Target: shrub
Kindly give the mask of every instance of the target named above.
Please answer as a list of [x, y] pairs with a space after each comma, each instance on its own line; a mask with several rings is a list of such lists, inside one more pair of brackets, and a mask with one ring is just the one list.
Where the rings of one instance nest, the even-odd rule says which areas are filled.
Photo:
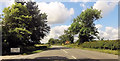
[[118, 40], [105, 40], [103, 41], [98, 41], [88, 42], [84, 42], [82, 45], [83, 48], [89, 48], [102, 49], [106, 49], [117, 50], [119, 48], [118, 44]]

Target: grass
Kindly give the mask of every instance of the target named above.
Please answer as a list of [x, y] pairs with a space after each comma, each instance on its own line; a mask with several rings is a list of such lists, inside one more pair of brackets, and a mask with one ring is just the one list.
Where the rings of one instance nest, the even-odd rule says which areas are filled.
[[34, 46], [38, 47], [47, 46], [47, 48], [43, 48], [34, 50], [35, 51], [29, 51], [25, 53], [23, 53], [23, 55], [27, 55], [37, 53], [39, 53], [48, 49], [49, 48], [51, 47], [48, 45], [44, 45], [38, 44]]
[[44, 45], [40, 44], [36, 44], [35, 46], [37, 47], [41, 46], [45, 46], [49, 47], [49, 44], [42, 44]]
[[114, 50], [104, 49], [98, 49], [88, 48], [84, 48], [79, 45], [80, 46], [73, 44], [69, 44], [71, 45], [64, 45], [65, 47], [74, 48], [82, 49], [86, 50], [95, 51], [106, 53], [117, 55], [118, 55], [118, 50]]
[[86, 48], [81, 48], [85, 50], [97, 51], [105, 53], [114, 54], [114, 55], [118, 55], [118, 50], [114, 50], [104, 49], [98, 49]]
[[41, 49], [43, 50], [38, 50], [30, 52], [24, 53], [23, 54], [23, 55], [27, 55], [37, 53], [39, 53], [46, 50], [47, 49]]
[[37, 51], [33, 51], [33, 53], [38, 53], [44, 51], [42, 50], [35, 50]]

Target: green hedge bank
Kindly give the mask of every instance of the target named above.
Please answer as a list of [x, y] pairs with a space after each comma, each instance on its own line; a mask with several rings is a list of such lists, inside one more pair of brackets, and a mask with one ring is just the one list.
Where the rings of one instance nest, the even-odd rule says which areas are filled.
[[84, 42], [82, 45], [83, 48], [88, 48], [101, 49], [105, 49], [116, 50], [120, 49], [119, 45], [120, 47], [120, 42], [119, 44], [120, 40], [104, 40], [102, 41], [96, 41], [88, 42]]

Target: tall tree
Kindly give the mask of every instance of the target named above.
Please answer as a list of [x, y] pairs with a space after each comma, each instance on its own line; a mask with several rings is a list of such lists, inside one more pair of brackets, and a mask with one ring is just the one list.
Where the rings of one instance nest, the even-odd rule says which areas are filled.
[[47, 18], [47, 15], [44, 13], [40, 13], [40, 10], [38, 9], [38, 5], [36, 5], [36, 2], [27, 2], [26, 5], [27, 9], [32, 17], [32, 19], [30, 23], [31, 24], [27, 26], [30, 26], [26, 29], [32, 32], [31, 36], [30, 36], [32, 41], [36, 42], [36, 43], [40, 41], [38, 40], [42, 40], [40, 39], [45, 38], [43, 37], [47, 35], [46, 34], [50, 31], [50, 26], [47, 25], [47, 20], [46, 22]]
[[29, 26], [26, 25], [31, 24], [28, 22], [30, 22], [32, 17], [29, 15], [29, 10], [28, 12], [27, 7], [19, 3], [16, 3], [14, 4], [13, 5], [8, 7], [3, 10], [4, 15], [3, 13], [4, 18], [2, 18], [3, 22], [2, 20], [3, 26], [2, 32], [3, 30], [2, 35], [2, 42], [5, 43], [9, 44], [9, 47], [18, 47], [20, 45], [26, 45], [27, 42], [28, 44], [30, 37], [29, 39], [29, 34], [30, 36], [31, 32], [25, 29]]
[[98, 38], [98, 32], [96, 27], [95, 26], [94, 21], [95, 21], [101, 18], [101, 11], [100, 11], [96, 9], [90, 8], [91, 9], [87, 9], [84, 11], [78, 16], [76, 16], [78, 17], [74, 19], [72, 24], [71, 25], [68, 30], [70, 30], [68, 31], [74, 34], [79, 34], [79, 36], [78, 39], [79, 37], [78, 44], [82, 43], [86, 41], [90, 41], [96, 38], [97, 36]]

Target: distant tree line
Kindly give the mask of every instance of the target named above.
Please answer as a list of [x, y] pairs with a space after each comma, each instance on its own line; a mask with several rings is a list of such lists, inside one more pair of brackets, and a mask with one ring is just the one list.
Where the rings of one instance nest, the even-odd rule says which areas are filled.
[[54, 45], [56, 44], [59, 45], [57, 44], [61, 45], [63, 43], [58, 39], [50, 38], [48, 42], [50, 45]]

